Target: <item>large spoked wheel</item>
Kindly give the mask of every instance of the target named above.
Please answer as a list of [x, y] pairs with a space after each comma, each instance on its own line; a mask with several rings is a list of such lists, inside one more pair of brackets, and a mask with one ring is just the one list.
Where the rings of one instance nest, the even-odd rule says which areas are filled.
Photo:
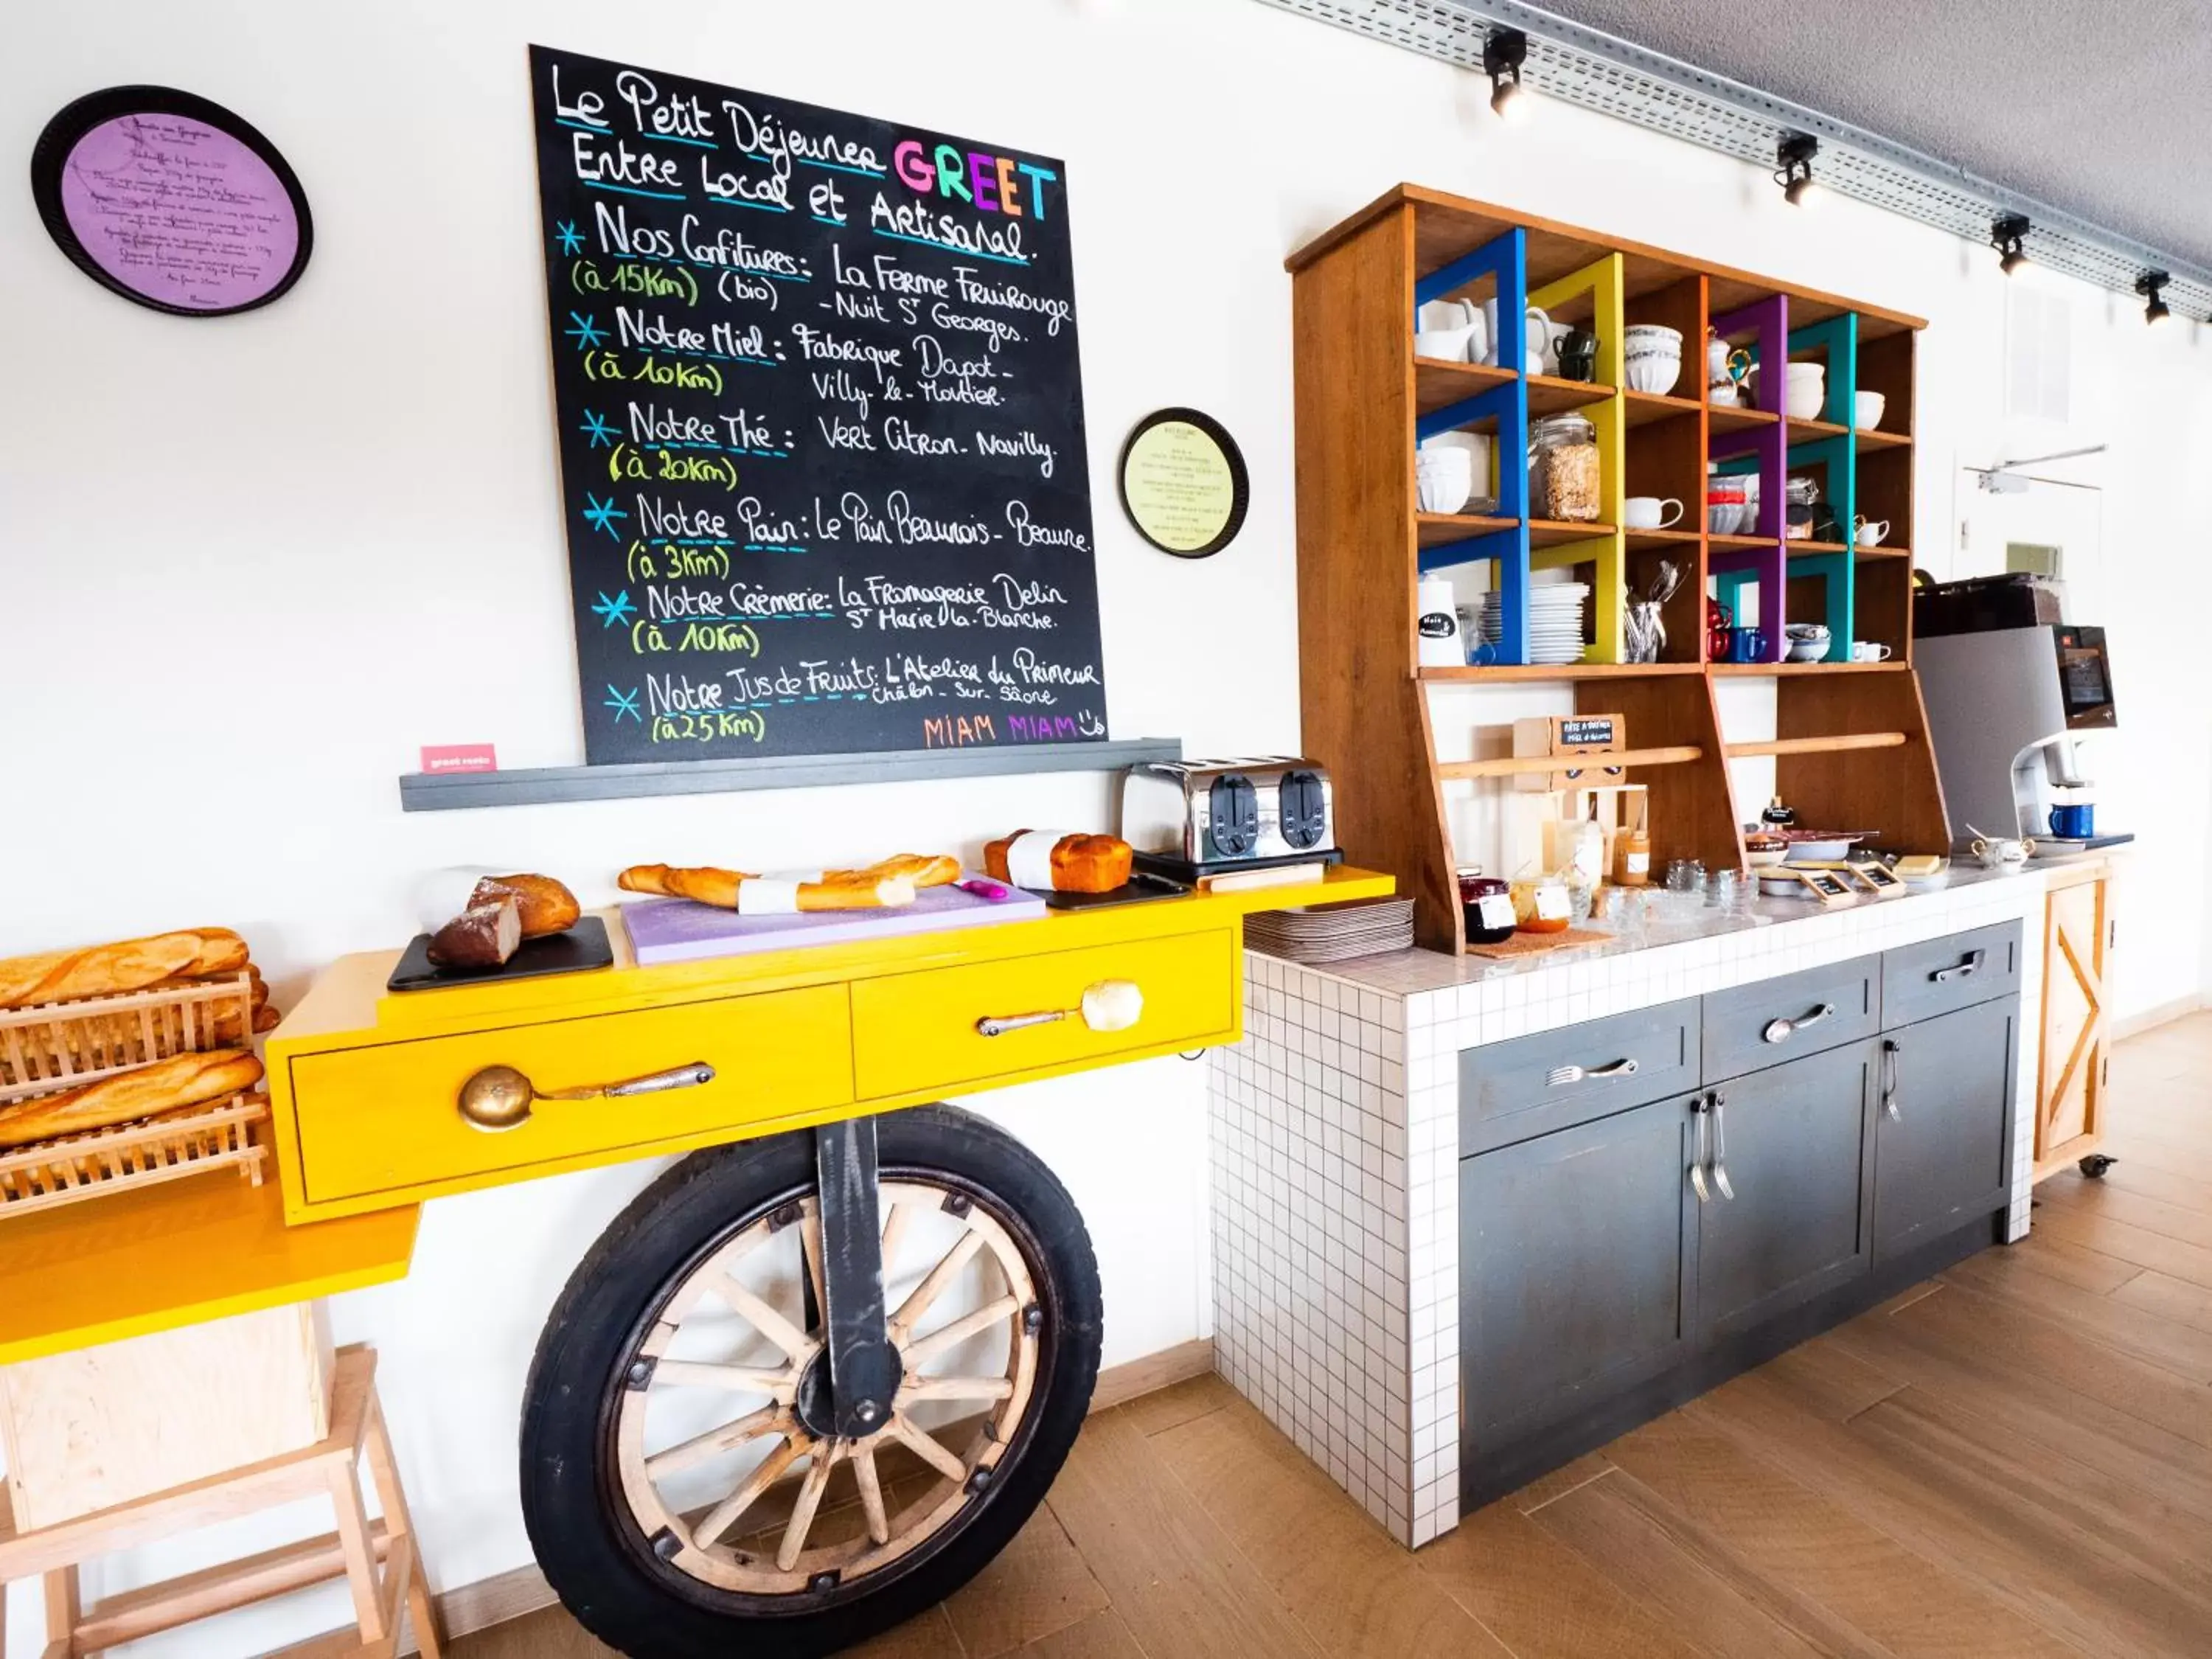
[[876, 1120], [883, 1336], [895, 1358], [860, 1424], [838, 1405], [824, 1322], [824, 1218], [813, 1133], [791, 1133], [695, 1155], [669, 1170], [631, 1203], [580, 1263], [548, 1321], [526, 1385], [521, 1436], [522, 1505], [534, 1551], [561, 1600], [595, 1636], [638, 1659], [827, 1654], [914, 1615], [959, 1588], [1007, 1543], [1044, 1495], [1079, 1429], [1097, 1374], [1102, 1310], [1096, 1265], [1079, 1214], [1057, 1180], [1018, 1142], [969, 1114], [935, 1105]]

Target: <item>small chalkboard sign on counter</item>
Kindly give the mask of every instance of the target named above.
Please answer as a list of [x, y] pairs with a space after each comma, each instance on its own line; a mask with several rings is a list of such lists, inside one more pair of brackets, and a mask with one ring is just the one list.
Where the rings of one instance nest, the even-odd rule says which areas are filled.
[[1107, 737], [1064, 164], [1031, 153], [533, 46], [532, 58], [560, 461], [587, 756], [592, 763], [1079, 743]]

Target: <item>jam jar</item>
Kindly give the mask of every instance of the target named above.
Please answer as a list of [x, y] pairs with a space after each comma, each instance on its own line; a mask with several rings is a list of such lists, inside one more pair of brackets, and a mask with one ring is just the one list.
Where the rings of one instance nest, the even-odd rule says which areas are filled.
[[1500, 878], [1483, 876], [1478, 869], [1460, 872], [1457, 879], [1468, 943], [1477, 945], [1496, 945], [1512, 936], [1517, 922], [1508, 883]]

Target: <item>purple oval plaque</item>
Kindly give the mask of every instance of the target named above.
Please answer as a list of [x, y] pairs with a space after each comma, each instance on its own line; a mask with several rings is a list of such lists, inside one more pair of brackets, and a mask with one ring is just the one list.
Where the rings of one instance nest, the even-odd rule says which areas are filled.
[[102, 284], [142, 303], [180, 315], [219, 315], [252, 308], [278, 296], [296, 280], [309, 252], [311, 229], [304, 195], [285, 161], [257, 131], [219, 106], [171, 88], [118, 88], [77, 100], [50, 122], [33, 156], [33, 189], [48, 228], [71, 258]]

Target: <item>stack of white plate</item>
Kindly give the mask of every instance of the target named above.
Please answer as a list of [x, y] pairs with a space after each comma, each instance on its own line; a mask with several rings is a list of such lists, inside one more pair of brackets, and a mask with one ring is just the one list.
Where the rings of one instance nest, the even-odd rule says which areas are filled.
[[[1553, 666], [1580, 660], [1585, 649], [1583, 614], [1590, 588], [1587, 583], [1566, 582], [1536, 585], [1529, 588], [1528, 663]], [[1485, 593], [1478, 620], [1481, 643], [1493, 647], [1498, 643], [1501, 594], [1495, 589]]]

